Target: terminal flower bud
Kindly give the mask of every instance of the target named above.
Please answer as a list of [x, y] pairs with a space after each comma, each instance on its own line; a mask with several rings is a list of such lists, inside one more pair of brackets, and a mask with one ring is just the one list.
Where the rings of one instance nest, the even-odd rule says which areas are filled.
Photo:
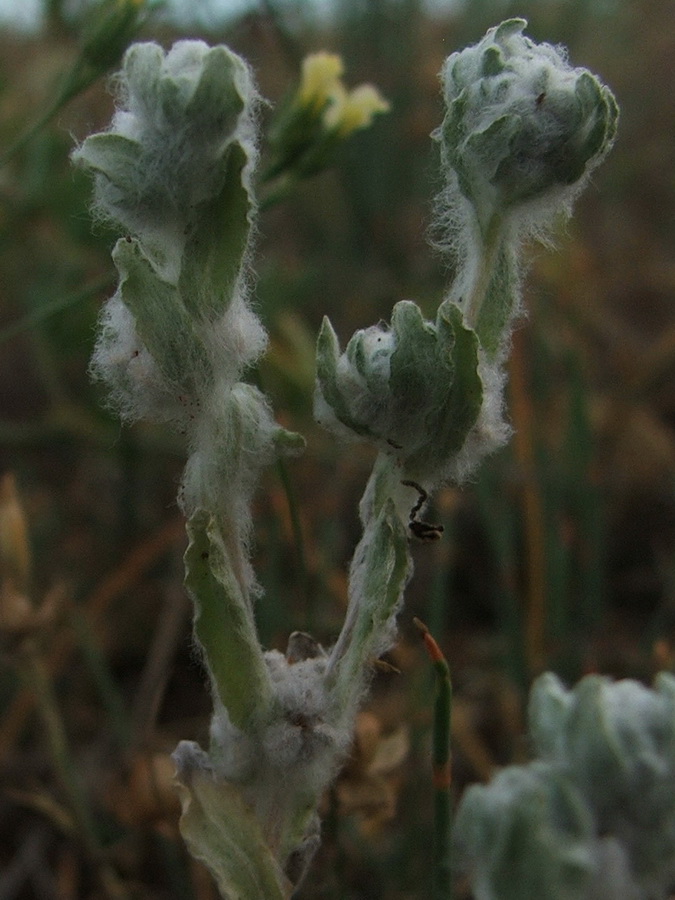
[[477, 343], [474, 332], [464, 326], [460, 310], [453, 303], [442, 304], [435, 323], [425, 320], [416, 304], [403, 300], [394, 307], [391, 325], [379, 325], [357, 331], [341, 355], [336, 335], [326, 318], [318, 342], [317, 389], [315, 411], [320, 422], [340, 432], [371, 441], [387, 454], [395, 456], [401, 464], [404, 477], [425, 481], [436, 480], [452, 458], [460, 451], [479, 414], [483, 397], [478, 368]]
[[155, 43], [134, 44], [127, 52], [117, 82], [120, 102], [108, 131], [88, 137], [72, 156], [95, 176], [95, 211], [126, 230], [112, 254], [120, 276], [119, 288], [102, 312], [100, 333], [92, 363], [92, 372], [110, 386], [112, 404], [129, 420], [144, 418], [174, 423], [182, 432], [195, 432], [198, 409], [206, 410], [206, 396], [223, 380], [232, 385], [264, 349], [267, 335], [248, 304], [247, 266], [251, 224], [255, 209], [251, 178], [257, 155], [253, 112], [259, 98], [246, 62], [223, 45], [211, 47], [200, 41], [179, 41], [167, 52]]
[[[603, 159], [615, 137], [618, 115], [617, 104], [610, 90], [586, 69], [570, 67], [563, 50], [547, 44], [537, 44], [522, 33], [527, 23], [522, 19], [511, 19], [488, 31], [478, 44], [449, 56], [441, 73], [448, 112], [436, 136], [440, 139], [443, 159], [460, 194], [472, 204], [482, 229], [486, 229], [493, 216], [505, 214], [526, 204], [531, 207], [553, 194], [556, 207], [573, 199], [589, 172]], [[535, 216], [539, 225], [548, 220], [548, 210]]]
[[[157, 43], [134, 44], [126, 54], [118, 82], [121, 102], [108, 131], [88, 137], [72, 157], [96, 176], [96, 207], [101, 214], [122, 226], [129, 234], [140, 237], [160, 274], [167, 280], [175, 282], [185, 249], [188, 264], [196, 253], [209, 253], [209, 259], [198, 261], [201, 270], [208, 264], [231, 265], [230, 279], [235, 280], [249, 231], [250, 173], [256, 157], [252, 112], [258, 97], [246, 62], [223, 45], [211, 47], [200, 41], [179, 41], [166, 53]], [[237, 213], [222, 220], [229, 197]], [[218, 250], [211, 247], [208, 235], [217, 234]], [[216, 277], [223, 283], [221, 270]]]

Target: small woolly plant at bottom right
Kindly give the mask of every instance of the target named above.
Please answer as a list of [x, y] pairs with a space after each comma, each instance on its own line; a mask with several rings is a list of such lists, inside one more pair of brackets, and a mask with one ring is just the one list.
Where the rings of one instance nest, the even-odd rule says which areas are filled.
[[529, 732], [535, 759], [527, 765], [509, 766], [497, 774], [489, 784], [469, 787], [463, 796], [454, 823], [454, 857], [459, 872], [468, 876], [475, 900], [634, 900], [667, 900], [675, 883], [675, 676], [661, 672], [652, 690], [631, 679], [614, 682], [597, 674], [584, 677], [573, 690], [567, 690], [556, 676], [548, 672], [534, 682], [529, 703]]

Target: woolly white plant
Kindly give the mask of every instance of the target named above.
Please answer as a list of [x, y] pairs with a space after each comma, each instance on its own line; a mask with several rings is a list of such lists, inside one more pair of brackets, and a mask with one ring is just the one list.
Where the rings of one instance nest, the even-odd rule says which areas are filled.
[[[224, 896], [238, 898], [286, 898], [299, 881], [319, 841], [318, 803], [346, 752], [372, 660], [391, 647], [404, 588], [412, 570], [408, 539], [435, 540], [442, 530], [419, 518], [428, 493], [448, 479], [461, 479], [508, 437], [502, 411], [502, 364], [512, 323], [520, 308], [516, 255], [524, 232], [562, 211], [613, 142], [617, 110], [610, 92], [585, 70], [571, 69], [559, 52], [522, 37], [523, 22], [515, 19], [491, 30], [478, 46], [450, 57], [443, 73], [448, 114], [437, 136], [448, 184], [439, 206], [458, 264], [457, 280], [430, 323], [412, 301], [396, 304], [390, 324], [357, 331], [342, 354], [330, 322], [325, 321], [318, 341], [316, 407], [318, 419], [341, 435], [373, 442], [379, 452], [360, 507], [363, 531], [350, 568], [348, 612], [337, 642], [327, 652], [309, 635], [291, 635], [286, 653], [262, 650], [255, 631], [253, 603], [259, 591], [249, 561], [250, 504], [260, 470], [278, 454], [301, 450], [303, 440], [276, 425], [264, 395], [245, 380], [247, 370], [265, 349], [266, 336], [249, 303], [248, 259], [256, 204], [253, 190], [258, 96], [248, 66], [227, 47], [180, 41], [167, 53], [152, 43], [130, 48], [118, 79], [119, 107], [107, 132], [87, 138], [73, 157], [96, 175], [95, 209], [126, 232], [113, 249], [120, 285], [103, 310], [91, 371], [109, 386], [111, 402], [126, 421], [142, 418], [168, 423], [187, 436], [188, 458], [180, 496], [187, 520], [186, 584], [195, 606], [194, 630], [211, 682], [214, 706], [209, 751], [183, 741], [175, 753], [183, 810], [181, 829], [192, 852], [210, 867]], [[337, 142], [387, 107], [373, 88], [345, 91], [335, 59], [324, 54], [305, 67], [303, 85], [277, 130], [272, 146], [287, 184], [329, 161]]]
[[528, 765], [510, 766], [498, 773], [488, 785], [470, 786], [462, 799], [454, 825], [454, 856], [459, 869], [468, 875], [476, 900], [632, 900], [667, 900], [675, 880], [675, 677], [661, 672], [652, 690], [632, 680], [615, 681], [596, 675], [584, 677], [571, 692], [551, 673], [541, 676], [532, 687], [529, 712], [531, 744], [536, 758]]

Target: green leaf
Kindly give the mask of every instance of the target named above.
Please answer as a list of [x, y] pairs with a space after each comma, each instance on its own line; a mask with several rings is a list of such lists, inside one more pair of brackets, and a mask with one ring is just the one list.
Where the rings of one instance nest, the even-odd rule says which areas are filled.
[[324, 399], [340, 422], [355, 433], [365, 437], [375, 437], [367, 426], [354, 419], [350, 414], [348, 405], [343, 396], [338, 385], [337, 365], [340, 355], [340, 350], [337, 336], [328, 318], [324, 317], [317, 343], [317, 381]]
[[433, 325], [425, 320], [416, 304], [410, 301], [401, 301], [395, 305], [392, 314], [392, 328], [396, 337], [396, 345], [390, 359], [390, 390], [395, 411], [393, 416], [394, 436], [397, 442], [408, 446], [425, 445], [429, 440], [425, 425], [429, 410], [438, 408], [443, 402], [448, 377], [452, 378], [452, 361], [439, 355], [436, 330]]
[[88, 137], [76, 153], [76, 158], [84, 162], [87, 167], [95, 172], [104, 176], [111, 182], [125, 191], [129, 191], [131, 186], [135, 185], [138, 181], [137, 173], [143, 151], [141, 145], [132, 139], [113, 133], [100, 133]]
[[465, 88], [449, 105], [441, 128], [441, 132], [446, 151], [454, 166], [458, 163], [459, 156], [459, 148], [467, 135], [466, 112], [469, 104], [467, 90]]
[[306, 445], [306, 440], [301, 434], [287, 430], [280, 426], [275, 432], [273, 437], [274, 445], [280, 457], [287, 456], [297, 456], [304, 452]]
[[469, 432], [477, 420], [483, 402], [483, 387], [478, 371], [478, 341], [475, 332], [465, 326], [461, 310], [453, 303], [448, 301], [439, 308], [437, 323], [440, 344], [449, 350], [453, 371], [453, 381], [448, 387], [448, 395], [438, 423], [436, 443], [443, 453], [443, 459], [447, 458], [461, 449]]
[[599, 152], [615, 138], [618, 116], [618, 107], [615, 99], [609, 90], [603, 86], [589, 72], [585, 72], [580, 75], [575, 87], [575, 92], [584, 112], [589, 116], [594, 115], [595, 121], [580, 149], [586, 162]]
[[476, 159], [480, 166], [481, 176], [491, 181], [499, 174], [500, 165], [506, 158], [508, 162], [512, 141], [522, 126], [519, 116], [510, 113], [501, 116], [493, 121], [481, 131], [475, 131], [467, 138], [463, 152], [468, 163], [467, 168], [471, 168], [471, 160]]
[[239, 143], [233, 143], [226, 153], [223, 166], [223, 183], [216, 195], [200, 206], [195, 217], [196, 223], [186, 243], [179, 283], [179, 289], [189, 312], [199, 320], [213, 321], [221, 317], [232, 301], [249, 237], [251, 201], [249, 193], [241, 177], [248, 158], [247, 153]]
[[220, 45], [212, 48], [204, 57], [202, 73], [193, 95], [186, 106], [185, 113], [187, 121], [195, 123], [196, 127], [205, 132], [205, 137], [210, 138], [212, 134], [226, 135], [235, 131], [237, 120], [244, 107], [244, 99], [237, 85], [237, 72], [239, 68], [241, 77], [245, 77], [243, 61], [224, 46]]
[[262, 718], [271, 703], [272, 691], [267, 670], [257, 636], [251, 606], [234, 574], [222, 536], [213, 517], [203, 511], [197, 511], [188, 522], [189, 543], [185, 556], [186, 586], [193, 598], [195, 606], [194, 632], [204, 651], [206, 663], [215, 688], [234, 725], [244, 731]]
[[182, 805], [180, 830], [193, 856], [204, 863], [214, 876], [222, 896], [228, 900], [288, 900], [292, 892], [292, 887], [264, 838], [259, 822], [235, 785], [217, 778], [210, 770], [195, 768], [180, 772], [176, 782]]
[[178, 386], [191, 387], [185, 384], [186, 376], [190, 378], [197, 369], [204, 370], [205, 358], [203, 347], [194, 333], [191, 321], [180, 298], [177, 288], [159, 277], [137, 241], [130, 239], [119, 239], [113, 251], [113, 259], [120, 275], [120, 293], [123, 301], [135, 318], [138, 334], [162, 372], [169, 380]]
[[125, 55], [122, 77], [126, 79], [130, 92], [137, 96], [142, 95], [145, 99], [145, 108], [156, 108], [159, 95], [159, 83], [163, 76], [163, 68], [165, 56], [165, 52], [157, 43], [133, 43]]
[[185, 96], [186, 90], [191, 88], [190, 80], [185, 78], [181, 79], [179, 75], [170, 76], [164, 70], [156, 85], [157, 108], [161, 111], [161, 118], [158, 117], [158, 122], [162, 122], [163, 127], [169, 126], [176, 130], [186, 125], [185, 114], [185, 108], [187, 97]]
[[494, 32], [494, 42], [499, 43], [515, 35], [521, 34], [527, 26], [527, 20], [519, 17], [515, 17], [504, 21], [497, 26]]
[[[436, 326], [426, 322], [415, 304], [405, 301], [396, 305], [391, 321], [397, 334], [397, 347], [392, 355], [390, 382], [396, 408], [396, 419], [405, 425], [402, 432], [394, 436], [413, 450], [404, 459], [407, 477], [423, 479], [441, 467], [461, 449], [468, 433], [475, 423], [482, 404], [482, 386], [478, 371], [478, 343], [475, 333], [464, 325], [461, 311], [454, 303], [446, 302], [439, 310]], [[418, 439], [411, 439], [411, 432], [415, 433]]]
[[494, 76], [502, 73], [506, 67], [503, 57], [503, 55], [499, 47], [493, 45], [486, 48], [482, 56], [481, 74], [484, 76]]

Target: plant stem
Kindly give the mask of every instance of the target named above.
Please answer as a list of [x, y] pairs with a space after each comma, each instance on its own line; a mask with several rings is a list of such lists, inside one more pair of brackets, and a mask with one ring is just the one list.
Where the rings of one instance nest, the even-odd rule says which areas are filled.
[[452, 690], [449, 666], [442, 651], [424, 623], [415, 617], [414, 623], [421, 633], [433, 665], [436, 684], [436, 696], [434, 706], [433, 729], [433, 752], [432, 756], [434, 795], [434, 865], [432, 894], [433, 900], [452, 900], [452, 881], [450, 835], [452, 813], [451, 790], [451, 750], [450, 746], [451, 724]]
[[311, 631], [309, 620], [312, 612], [309, 590], [308, 574], [304, 538], [298, 503], [292, 480], [286, 462], [280, 455], [277, 460], [277, 471], [287, 502], [297, 561], [300, 592], [306, 607], [305, 614], [307, 620], [307, 628]]
[[493, 276], [496, 260], [502, 244], [502, 220], [500, 216], [495, 214], [484, 229], [479, 229], [482, 233], [480, 237], [476, 236], [476, 243], [481, 249], [480, 254], [475, 264], [474, 271], [469, 274], [470, 285], [464, 299], [465, 321], [468, 326], [477, 331], [482, 306]]
[[527, 590], [525, 625], [525, 646], [527, 663], [530, 677], [542, 672], [546, 665], [546, 615], [547, 581], [546, 575], [547, 559], [544, 519], [544, 512], [538, 478], [535, 450], [534, 415], [527, 385], [525, 350], [521, 336], [516, 333], [510, 365], [511, 405], [515, 428], [514, 447], [523, 478], [522, 505], [526, 544]]
[[[363, 616], [363, 605], [366, 600], [361, 594], [362, 585], [361, 579], [356, 577], [357, 570], [364, 562], [373, 540], [374, 524], [392, 491], [392, 473], [390, 461], [383, 454], [379, 454], [375, 462], [362, 498], [360, 504], [360, 513], [363, 526], [362, 536], [354, 552], [350, 574], [350, 590], [348, 607], [339, 636], [331, 651], [326, 673], [329, 682], [341, 664], [344, 657], [349, 654], [354, 655], [351, 647], [359, 621]], [[358, 583], [358, 589], [354, 592], [353, 587], [354, 582]], [[375, 627], [374, 618], [370, 623], [372, 631]]]
[[0, 168], [6, 164], [27, 146], [30, 142], [58, 113], [68, 102], [91, 85], [99, 75], [100, 71], [87, 73], [82, 71], [81, 61], [79, 59], [65, 76], [63, 83], [56, 97], [27, 129], [22, 132], [19, 136], [0, 157]]
[[6, 342], [21, 333], [32, 328], [62, 311], [76, 305], [105, 290], [114, 282], [111, 274], [91, 284], [79, 291], [67, 295], [42, 305], [36, 309], [32, 310], [0, 330], [0, 344]]
[[86, 618], [79, 609], [73, 609], [70, 614], [70, 623], [77, 638], [79, 647], [97, 688], [106, 713], [108, 722], [118, 748], [126, 750], [131, 742], [131, 731], [128, 712], [120, 688], [98, 643]]
[[33, 690], [38, 703], [38, 709], [44, 724], [54, 767], [68, 795], [72, 813], [78, 827], [79, 833], [89, 853], [94, 855], [100, 850], [96, 836], [96, 823], [87, 801], [71, 752], [51, 677], [36, 647], [33, 645], [28, 647], [25, 658], [25, 675]]

